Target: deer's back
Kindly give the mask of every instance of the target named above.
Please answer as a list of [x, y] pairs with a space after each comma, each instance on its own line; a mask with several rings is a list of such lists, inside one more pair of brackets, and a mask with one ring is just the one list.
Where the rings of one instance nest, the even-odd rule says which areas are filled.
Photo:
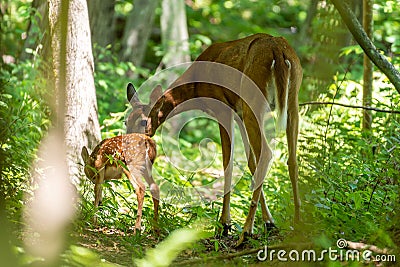
[[146, 159], [153, 162], [156, 156], [156, 144], [151, 138], [144, 134], [132, 133], [133, 134], [128, 134], [105, 139], [95, 148], [91, 155], [95, 160], [94, 164], [96, 169], [99, 169], [105, 165], [116, 165], [117, 161], [121, 161], [127, 165], [131, 164], [138, 165], [144, 165]]

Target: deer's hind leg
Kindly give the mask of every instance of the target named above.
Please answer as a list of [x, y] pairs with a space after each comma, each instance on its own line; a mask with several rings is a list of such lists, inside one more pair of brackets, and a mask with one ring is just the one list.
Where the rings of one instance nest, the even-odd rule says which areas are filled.
[[290, 178], [292, 186], [294, 202], [295, 212], [294, 217], [294, 221], [295, 227], [300, 221], [300, 208], [301, 204], [299, 192], [298, 181], [298, 167], [296, 151], [297, 149], [298, 131], [299, 117], [297, 99], [297, 92], [295, 97], [291, 97], [296, 100], [294, 100], [289, 107], [288, 112], [288, 117], [286, 133], [287, 136], [288, 150], [289, 155], [287, 164]]
[[135, 168], [128, 166], [130, 172], [129, 172], [125, 170], [124, 171], [126, 175], [129, 179], [135, 190], [136, 196], [137, 196], [138, 206], [136, 219], [134, 232], [139, 231], [140, 233], [141, 227], [141, 223], [143, 206], [145, 193], [145, 186], [141, 179], [140, 172], [138, 172]]
[[223, 118], [222, 116], [218, 116], [220, 134], [222, 149], [223, 162], [224, 172], [224, 187], [223, 206], [220, 221], [223, 227], [222, 232], [218, 231], [217, 235], [221, 234], [225, 236], [227, 235], [230, 228], [231, 219], [230, 214], [230, 198], [232, 182], [233, 166], [233, 156], [234, 136], [233, 119], [233, 115], [232, 110], [221, 114], [226, 114], [227, 116]]
[[[251, 149], [250, 148], [249, 139], [246, 130], [242, 121], [241, 120], [237, 120], [237, 121], [244, 145], [246, 154], [248, 161], [248, 165], [250, 170], [253, 170], [252, 173], [253, 175], [256, 168], [256, 164], [255, 157]], [[261, 205], [262, 217], [266, 230], [269, 231], [273, 230], [275, 227], [274, 220], [270, 212], [268, 207], [263, 189], [262, 187], [261, 189], [260, 197], [259, 201]]]
[[154, 227], [158, 232], [158, 224], [157, 226], [159, 214], [159, 209], [160, 191], [158, 186], [155, 182], [152, 175], [152, 164], [150, 161], [146, 161], [146, 168], [143, 172], [143, 176], [149, 186], [152, 197], [154, 209], [154, 220], [155, 224]]

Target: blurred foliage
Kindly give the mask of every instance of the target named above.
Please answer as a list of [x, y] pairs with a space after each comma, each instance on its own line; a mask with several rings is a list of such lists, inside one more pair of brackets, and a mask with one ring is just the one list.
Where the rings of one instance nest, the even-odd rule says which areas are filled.
[[219, 42], [244, 37], [256, 32], [266, 32], [274, 35], [279, 34], [289, 35], [299, 30], [300, 26], [306, 15], [307, 2], [299, 1], [292, 1], [292, 3], [285, 1], [240, 1], [236, 0], [220, 1], [213, 1], [192, 1], [188, 7], [188, 21], [190, 32], [196, 33], [200, 33], [211, 38], [213, 42]]
[[27, 30], [28, 26], [31, 21], [31, 17], [34, 13], [34, 9], [32, 8], [31, 1], [22, 1], [2, 1], [1, 6], [1, 47], [1, 55], [9, 55], [18, 58], [23, 51], [25, 39], [27, 38]]
[[144, 258], [142, 259], [135, 260], [136, 265], [140, 267], [155, 267], [170, 266], [173, 261], [178, 255], [180, 252], [190, 246], [190, 245], [204, 236], [200, 227], [196, 227], [197, 229], [184, 228], [175, 230], [164, 240], [153, 249], [148, 250]]
[[41, 139], [45, 134], [50, 124], [49, 115], [49, 109], [46, 104], [45, 99], [49, 97], [46, 91], [46, 81], [35, 68], [36, 63], [26, 62], [21, 62], [18, 64], [12, 64], [1, 70], [0, 74], [1, 78], [0, 82], [1, 86], [0, 99], [0, 140], [1, 156], [0, 165], [1, 177], [0, 190], [4, 198], [1, 200], [6, 201], [8, 210], [12, 212], [19, 212], [23, 204], [22, 202], [23, 194], [29, 190], [28, 180], [30, 168], [32, 161], [35, 157], [35, 153]]
[[[367, 134], [361, 131], [361, 110], [336, 106], [301, 106], [302, 122], [299, 144], [300, 185], [302, 197], [303, 231], [296, 241], [309, 241], [334, 247], [338, 238], [363, 242], [394, 249], [400, 242], [398, 222], [400, 162], [400, 116], [396, 114], [374, 112], [373, 130]], [[299, 54], [304, 70], [304, 77], [300, 95], [300, 102], [313, 100], [330, 101], [359, 105], [362, 98], [362, 51], [352, 39], [337, 12], [328, 1], [318, 1], [315, 14], [310, 13], [311, 1], [193, 0], [186, 2], [190, 48], [193, 59], [213, 42], [232, 40], [257, 32], [263, 32], [286, 37]], [[33, 6], [36, 1], [22, 0], [7, 0], [0, 3], [1, 40], [0, 103], [0, 181], [1, 203], [17, 231], [21, 228], [20, 211], [26, 203], [22, 195], [31, 193], [29, 169], [40, 141], [49, 128], [51, 112], [45, 101], [50, 98], [46, 76], [46, 63], [40, 54], [43, 35], [38, 25], [43, 19]], [[212, 235], [222, 208], [222, 199], [205, 199], [198, 205], [177, 205], [162, 203], [158, 225], [161, 230], [160, 237], [153, 232], [153, 207], [151, 196], [147, 192], [143, 212], [144, 232], [140, 235], [119, 234], [116, 245], [108, 237], [97, 232], [93, 248], [100, 251], [98, 256], [92, 250], [79, 246], [70, 246], [61, 258], [67, 266], [113, 266], [105, 259], [107, 252], [102, 247], [109, 241], [112, 253], [115, 245], [121, 247], [121, 251], [131, 256], [124, 259], [125, 265], [131, 265], [134, 259], [142, 259], [147, 248], [152, 247], [177, 229], [185, 227], [205, 218], [209, 222], [205, 230]], [[180, 133], [178, 140], [156, 134], [159, 156], [153, 167], [168, 189], [166, 182], [190, 188], [209, 184], [223, 176], [218, 124], [207, 117], [189, 122]], [[124, 132], [124, 121], [127, 111], [126, 84], [132, 82], [138, 87], [153, 75], [165, 50], [161, 45], [159, 24], [155, 23], [148, 45], [144, 65], [140, 67], [118, 59], [119, 39], [110, 47], [93, 46], [95, 62], [95, 78], [99, 115], [103, 137], [110, 137]], [[137, 205], [132, 186], [127, 180], [105, 182], [103, 205], [98, 211], [93, 208], [93, 185], [83, 178], [79, 190], [82, 197], [79, 207], [80, 215], [73, 227], [76, 231], [73, 242], [84, 243], [90, 229], [95, 229], [91, 219], [96, 212], [101, 226], [116, 233], [128, 233], [134, 227]], [[275, 152], [275, 161], [266, 179], [265, 191], [269, 206], [280, 229], [280, 240], [296, 238], [292, 228], [293, 207], [291, 186], [286, 167], [287, 155], [284, 138], [278, 137]], [[400, 1], [374, 0], [374, 44], [398, 68], [400, 61]], [[234, 238], [240, 231], [247, 213], [251, 192], [251, 176], [247, 168], [243, 147], [238, 146], [234, 158], [236, 185], [233, 190], [231, 206]], [[384, 109], [399, 110], [400, 98], [388, 81], [379, 71], [374, 72], [373, 106]], [[224, 241], [212, 238], [213, 249], [198, 241], [193, 249], [184, 250], [187, 256], [207, 257], [212, 251], [227, 251]], [[265, 234], [260, 212], [256, 213], [255, 234], [260, 238], [249, 242], [255, 247], [264, 245], [271, 239]], [[125, 0], [116, 2], [115, 9], [120, 31], [133, 4]], [[15, 254], [24, 255], [22, 265], [28, 265], [41, 260], [29, 257], [22, 249], [17, 248]], [[175, 163], [165, 160], [177, 146], [181, 154], [173, 156]], [[184, 171], [176, 166], [190, 168], [202, 167], [199, 173]], [[240, 144], [240, 133], [235, 129], [236, 143]], [[156, 23], [161, 13], [160, 6], [156, 12]], [[172, 238], [166, 242], [179, 243], [177, 239]], [[304, 24], [311, 15], [310, 25]], [[250, 263], [247, 257], [243, 262]]]
[[83, 247], [72, 245], [71, 245], [69, 249], [66, 251], [64, 255], [62, 255], [62, 262], [64, 266], [72, 266], [76, 267], [85, 266], [89, 266], [110, 267], [116, 267], [121, 265], [114, 264], [101, 259], [99, 255], [89, 249]]

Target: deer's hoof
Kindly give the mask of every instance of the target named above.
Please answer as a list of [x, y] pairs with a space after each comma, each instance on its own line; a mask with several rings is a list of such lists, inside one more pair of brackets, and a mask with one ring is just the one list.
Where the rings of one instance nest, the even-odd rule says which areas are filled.
[[159, 236], [160, 236], [161, 232], [161, 229], [158, 227], [153, 227], [153, 231], [154, 235]]
[[225, 236], [224, 237], [228, 236], [229, 232], [233, 229], [232, 228], [231, 224], [226, 223], [223, 223], [219, 224], [216, 228], [216, 235], [217, 237], [221, 237]]
[[239, 248], [242, 247], [247, 240], [250, 235], [248, 232], [242, 232], [239, 237], [239, 239], [236, 244], [235, 247], [235, 248]]
[[231, 224], [224, 223], [223, 226], [222, 232], [222, 236], [228, 236], [229, 232], [233, 229], [232, 228]]
[[94, 215], [92, 219], [93, 225], [95, 227], [99, 226], [98, 225], [98, 219], [96, 215]]
[[278, 229], [274, 223], [270, 222], [266, 222], [264, 225], [265, 229], [266, 232], [269, 233], [274, 233], [278, 232]]
[[139, 228], [133, 227], [129, 227], [127, 230], [128, 233], [135, 235], [140, 235], [141, 231], [141, 229]]

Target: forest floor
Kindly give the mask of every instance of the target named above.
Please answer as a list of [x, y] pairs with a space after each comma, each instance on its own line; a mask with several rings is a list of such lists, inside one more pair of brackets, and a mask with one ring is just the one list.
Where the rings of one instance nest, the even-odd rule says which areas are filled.
[[[135, 234], [132, 232], [124, 232], [117, 229], [103, 227], [95, 229], [88, 229], [76, 231], [72, 234], [72, 238], [78, 246], [81, 246], [97, 252], [102, 258], [109, 262], [124, 266], [132, 266], [135, 259], [143, 258], [147, 249], [153, 248], [162, 241], [160, 237], [155, 237], [154, 233], [147, 233]], [[261, 241], [256, 237], [239, 248], [234, 248], [238, 237], [231, 235], [227, 237], [217, 238], [206, 238], [199, 241], [192, 247], [181, 252], [174, 262], [173, 266], [231, 266], [256, 265], [261, 262], [257, 258], [257, 253], [262, 247], [257, 248]], [[281, 237], [275, 236], [271, 236], [268, 241], [277, 243]]]
[[[311, 243], [287, 243], [288, 236], [282, 236], [279, 232], [267, 237], [255, 236], [246, 241], [244, 245], [236, 249], [235, 246], [238, 236], [234, 234], [226, 237], [218, 238], [213, 237], [201, 239], [190, 248], [183, 250], [170, 266], [399, 266], [394, 262], [371, 262], [339, 261], [334, 264], [325, 260], [320, 262], [318, 261], [308, 262], [277, 261], [277, 254], [272, 261], [269, 259], [261, 260], [257, 257], [262, 249], [261, 256], [265, 251], [265, 245], [268, 244], [268, 251], [273, 251], [294, 249], [303, 250], [311, 250], [315, 248], [315, 244]], [[76, 245], [95, 251], [104, 260], [118, 266], [134, 266], [134, 260], [144, 258], [146, 251], [157, 246], [162, 241], [163, 237], [158, 236], [152, 232], [146, 232], [139, 234], [135, 234], [131, 231], [126, 232], [112, 228], [103, 227], [90, 229], [90, 228], [75, 230], [71, 236]]]

